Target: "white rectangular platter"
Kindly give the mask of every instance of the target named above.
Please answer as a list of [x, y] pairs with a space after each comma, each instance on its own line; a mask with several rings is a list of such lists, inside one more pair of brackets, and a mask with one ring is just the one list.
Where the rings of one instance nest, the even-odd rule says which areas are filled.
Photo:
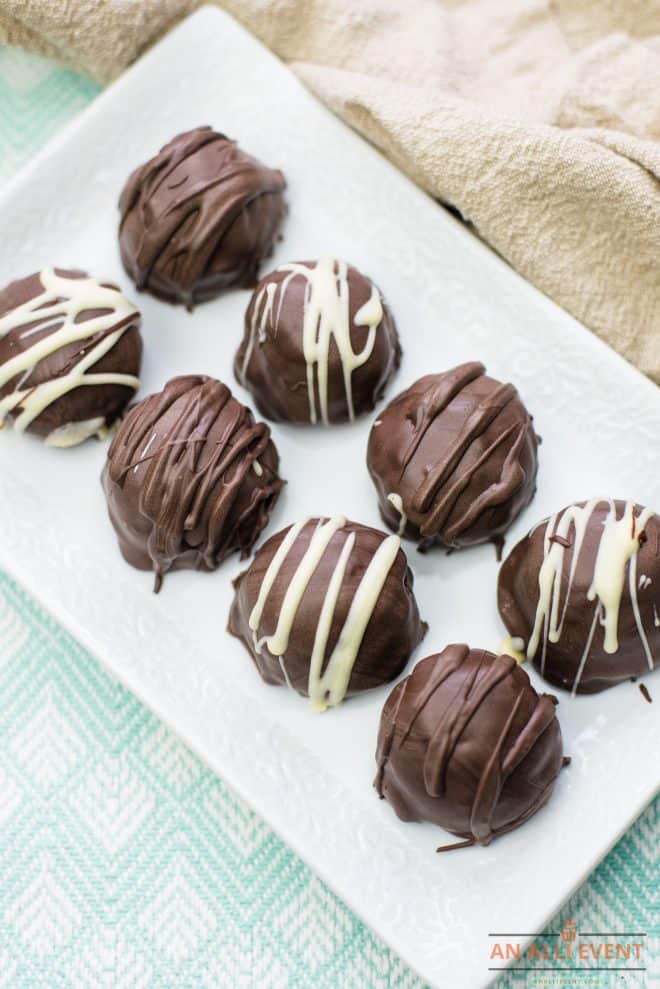
[[[372, 790], [376, 730], [387, 687], [318, 716], [298, 695], [262, 684], [241, 645], [224, 633], [233, 579], [242, 564], [228, 560], [216, 574], [173, 573], [156, 597], [151, 576], [131, 569], [119, 556], [99, 482], [106, 446], [95, 442], [67, 452], [6, 431], [0, 435], [0, 563], [247, 800], [367, 923], [431, 985], [471, 989], [488, 983], [488, 932], [538, 931], [651, 799], [659, 782], [660, 704], [647, 705], [632, 683], [590, 698], [561, 697], [559, 709], [566, 749], [573, 759], [549, 805], [524, 827], [487, 847], [439, 856], [433, 851], [447, 836], [431, 826], [402, 824]], [[405, 357], [390, 397], [421, 374], [469, 359], [482, 359], [494, 376], [515, 382], [533, 413], [542, 441], [538, 496], [508, 537], [509, 548], [535, 521], [567, 503], [601, 493], [660, 505], [657, 437], [660, 431], [660, 394], [654, 386], [513, 272], [377, 153], [315, 101], [284, 66], [222, 12], [207, 7], [182, 24], [104, 94], [4, 192], [1, 202], [0, 283], [49, 265], [85, 268], [135, 294], [120, 265], [116, 239], [118, 194], [129, 172], [179, 131], [208, 122], [287, 175], [290, 214], [273, 263], [332, 254], [352, 260], [383, 288], [397, 319]], [[380, 524], [363, 457], [370, 421], [325, 430], [273, 427], [287, 485], [267, 532], [310, 514], [343, 514], [369, 524]], [[137, 300], [144, 315], [145, 358], [142, 395], [158, 389], [174, 373], [205, 372], [225, 380], [244, 401], [250, 397], [233, 383], [231, 367], [250, 293], [238, 290], [189, 314], [144, 295]], [[422, 613], [431, 626], [418, 658], [456, 640], [496, 650], [503, 633], [494, 604], [497, 568], [492, 546], [447, 556], [437, 552], [422, 557], [408, 546]]]

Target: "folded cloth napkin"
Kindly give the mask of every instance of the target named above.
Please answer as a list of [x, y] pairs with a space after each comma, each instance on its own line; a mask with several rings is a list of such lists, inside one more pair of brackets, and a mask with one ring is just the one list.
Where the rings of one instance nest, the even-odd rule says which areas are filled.
[[[429, 193], [458, 210], [478, 233], [523, 275], [660, 384], [660, 0], [406, 0], [221, 0], [220, 4], [272, 48], [329, 107], [379, 147]], [[118, 75], [147, 45], [198, 4], [192, 0], [3, 0], [0, 16], [0, 41], [48, 53], [105, 81]]]

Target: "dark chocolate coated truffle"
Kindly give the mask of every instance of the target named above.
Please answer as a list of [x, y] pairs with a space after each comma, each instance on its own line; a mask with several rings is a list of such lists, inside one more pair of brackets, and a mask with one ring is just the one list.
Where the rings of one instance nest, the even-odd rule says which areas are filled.
[[283, 194], [285, 183], [282, 172], [268, 168], [241, 150], [235, 142], [206, 126], [175, 136], [156, 156], [133, 172], [122, 191], [119, 204], [121, 216], [119, 239], [123, 265], [138, 287], [172, 302], [182, 302], [190, 309], [198, 302], [211, 299], [230, 286], [250, 287], [255, 284], [262, 260], [270, 255], [286, 210]]
[[388, 527], [418, 541], [420, 551], [437, 544], [451, 550], [490, 541], [502, 546], [503, 534], [534, 495], [537, 469], [537, 440], [530, 416], [513, 386], [486, 377], [484, 365], [472, 361], [444, 373], [424, 376], [388, 404], [372, 428], [368, 442], [367, 466], [378, 493], [380, 512]]
[[139, 312], [114, 284], [102, 283], [80, 271], [48, 268], [10, 284], [0, 292], [0, 427], [9, 422], [19, 431], [29, 431], [43, 437], [48, 445], [59, 447], [73, 446], [93, 435], [103, 436], [121, 413], [138, 388], [142, 353]]
[[148, 397], [129, 410], [111, 444], [102, 477], [110, 518], [116, 531], [123, 556], [133, 567], [156, 572], [156, 590], [168, 570], [184, 568], [212, 571], [230, 554], [237, 551], [245, 558], [266, 524], [283, 484], [278, 475], [278, 456], [267, 425], [255, 421], [250, 410], [235, 399], [225, 385], [209, 376], [191, 375], [172, 378], [161, 392]]
[[284, 264], [261, 280], [252, 297], [246, 313], [244, 338], [236, 356], [234, 368], [237, 380], [250, 390], [261, 413], [272, 420], [305, 424], [345, 422], [372, 410], [400, 363], [401, 349], [393, 318], [387, 304], [373, 283], [355, 268], [340, 260], [323, 258], [317, 260]]
[[530, 659], [547, 681], [575, 693], [593, 693], [654, 669], [660, 659], [660, 516], [630, 501], [596, 498], [567, 507], [539, 524], [517, 544], [501, 568], [498, 589], [499, 611], [516, 647]]
[[303, 696], [309, 696], [317, 710], [335, 705], [346, 697], [384, 684], [399, 675], [427, 628], [420, 620], [413, 590], [413, 578], [398, 538], [336, 516], [330, 519], [308, 519], [280, 531], [259, 549], [251, 565], [235, 582], [236, 592], [229, 617], [229, 631], [244, 643], [265, 683], [287, 684]]
[[487, 845], [495, 837], [521, 825], [548, 801], [563, 763], [561, 732], [555, 713], [555, 697], [536, 694], [525, 671], [509, 656], [497, 656], [484, 650], [472, 650], [466, 645], [450, 645], [438, 654], [422, 659], [408, 676], [392, 690], [382, 711], [377, 748], [376, 791], [390, 802], [399, 818], [405, 821], [431, 821], [466, 840], [439, 850], [475, 844]]

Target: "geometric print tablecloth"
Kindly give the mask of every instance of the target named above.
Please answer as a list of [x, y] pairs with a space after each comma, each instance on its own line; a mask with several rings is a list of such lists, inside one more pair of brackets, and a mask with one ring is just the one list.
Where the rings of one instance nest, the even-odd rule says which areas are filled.
[[[133, 696], [111, 678], [87, 652], [8, 577], [0, 572], [0, 989], [310, 989], [422, 989], [422, 984], [254, 814]], [[604, 989], [660, 986], [660, 798], [653, 803], [548, 927], [556, 932], [569, 916], [584, 930], [647, 932], [646, 974], [594, 974], [589, 985]], [[0, 48], [0, 179], [15, 171], [100, 90], [94, 82], [45, 60]], [[498, 980], [498, 989], [588, 985], [584, 976], [536, 975], [513, 971]]]

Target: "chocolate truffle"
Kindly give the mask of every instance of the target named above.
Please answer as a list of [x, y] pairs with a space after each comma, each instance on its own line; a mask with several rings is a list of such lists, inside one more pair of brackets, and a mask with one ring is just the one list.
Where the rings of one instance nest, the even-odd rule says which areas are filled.
[[278, 475], [278, 456], [267, 425], [255, 421], [250, 410], [237, 401], [225, 385], [212, 378], [195, 374], [171, 379], [161, 392], [147, 397], [128, 412], [112, 442], [102, 477], [109, 512], [124, 558], [136, 568], [155, 571], [157, 591], [165, 573], [173, 569], [188, 568], [212, 571], [230, 554], [237, 551], [245, 558], [265, 526], [283, 484]]
[[18, 432], [29, 431], [43, 437], [49, 446], [72, 447], [93, 435], [103, 436], [121, 413], [138, 388], [142, 351], [139, 312], [113, 284], [100, 282], [80, 271], [48, 268], [11, 283], [0, 292], [0, 427], [10, 422]]
[[377, 748], [376, 791], [390, 802], [399, 818], [405, 821], [431, 821], [466, 840], [442, 847], [438, 851], [474, 844], [488, 845], [493, 838], [520, 826], [549, 799], [563, 763], [561, 732], [555, 713], [556, 698], [536, 693], [526, 673], [512, 658], [470, 648], [466, 645], [451, 645], [418, 663], [410, 675], [394, 687], [382, 711]]
[[230, 611], [229, 632], [242, 640], [266, 684], [286, 684], [304, 696], [309, 696], [314, 707], [321, 710], [340, 703], [344, 698], [381, 685], [399, 675], [427, 628], [420, 620], [413, 590], [413, 578], [398, 538], [336, 516], [330, 519], [309, 518], [277, 533], [260, 548], [250, 566], [235, 582], [236, 594]]
[[123, 264], [139, 289], [147, 289], [155, 295], [173, 302], [182, 302], [190, 309], [198, 302], [211, 299], [230, 286], [250, 287], [255, 284], [261, 260], [270, 255], [286, 210], [283, 194], [285, 183], [282, 172], [268, 168], [241, 150], [235, 142], [206, 126], [175, 136], [156, 156], [133, 172], [122, 191], [119, 204], [121, 216], [119, 239]]
[[500, 570], [498, 592], [499, 611], [516, 647], [526, 655], [549, 682], [575, 693], [594, 693], [654, 669], [660, 658], [660, 516], [630, 501], [596, 498], [566, 508], [540, 523], [518, 543]]
[[400, 363], [401, 351], [393, 318], [382, 296], [370, 280], [344, 261], [323, 257], [319, 260], [284, 264], [264, 278], [256, 288], [246, 313], [244, 338], [235, 359], [235, 374], [238, 381], [251, 391], [259, 410], [270, 419], [306, 424], [347, 422], [373, 409]]
[[436, 543], [450, 550], [490, 541], [502, 548], [503, 534], [534, 495], [537, 469], [537, 440], [530, 416], [513, 386], [486, 377], [484, 365], [472, 361], [444, 373], [423, 376], [387, 406], [371, 429], [366, 463], [377, 490], [382, 518], [391, 529], [417, 541], [422, 552]]

